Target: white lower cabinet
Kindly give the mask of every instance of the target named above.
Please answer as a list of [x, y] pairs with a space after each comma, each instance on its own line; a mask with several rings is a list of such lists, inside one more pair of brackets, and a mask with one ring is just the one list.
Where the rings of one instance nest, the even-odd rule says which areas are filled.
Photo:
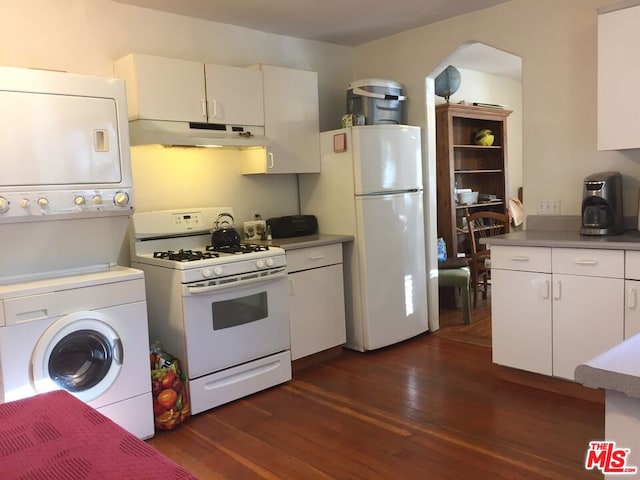
[[346, 333], [342, 255], [342, 243], [291, 250], [287, 250], [287, 259], [289, 274], [291, 354], [294, 360], [344, 344], [346, 340]]
[[627, 339], [639, 333], [640, 333], [640, 251], [627, 251], [625, 255], [625, 296], [624, 319], [624, 338]]
[[619, 250], [499, 246], [492, 246], [492, 315], [493, 361], [502, 365], [573, 380], [576, 366], [590, 359], [624, 340], [624, 252]]

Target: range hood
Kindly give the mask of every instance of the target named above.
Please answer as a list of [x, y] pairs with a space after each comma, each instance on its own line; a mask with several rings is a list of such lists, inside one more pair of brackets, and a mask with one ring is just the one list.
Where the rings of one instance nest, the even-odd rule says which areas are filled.
[[134, 120], [129, 122], [130, 142], [131, 146], [144, 145], [155, 145], [193, 147], [267, 147], [271, 144], [266, 137], [263, 126], [249, 126], [184, 122], [148, 120]]

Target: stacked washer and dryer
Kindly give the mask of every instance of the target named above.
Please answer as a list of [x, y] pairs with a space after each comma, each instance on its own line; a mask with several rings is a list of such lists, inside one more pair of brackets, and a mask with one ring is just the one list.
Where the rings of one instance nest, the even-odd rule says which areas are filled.
[[65, 389], [140, 438], [150, 438], [154, 432], [150, 376], [147, 309], [143, 272], [119, 265], [127, 261], [127, 231], [133, 209], [133, 195], [124, 81], [47, 71], [0, 67], [0, 261], [0, 402], [6, 402], [58, 389]]

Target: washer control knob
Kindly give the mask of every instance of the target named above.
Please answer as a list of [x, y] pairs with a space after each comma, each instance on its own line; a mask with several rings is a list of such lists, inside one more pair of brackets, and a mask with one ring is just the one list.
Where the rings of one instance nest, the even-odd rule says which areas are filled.
[[30, 205], [30, 200], [27, 198], [22, 198], [20, 202], [20, 206], [23, 208], [28, 208]]
[[201, 273], [204, 278], [208, 278], [212, 275], [212, 271], [208, 268], [206, 268], [202, 270]]
[[48, 199], [44, 197], [40, 197], [39, 199], [38, 197], [37, 203], [40, 207], [44, 209], [45, 208], [49, 205], [49, 201]]
[[258, 259], [256, 262], [256, 267], [260, 269], [265, 267], [265, 261], [262, 259]]
[[80, 206], [85, 205], [86, 201], [84, 197], [80, 195], [79, 195], [74, 198], [74, 202], [76, 206]]
[[114, 204], [120, 207], [124, 207], [128, 204], [129, 200], [129, 195], [125, 192], [117, 192], [114, 197]]
[[0, 197], [0, 214], [2, 214], [6, 213], [9, 209], [9, 203], [4, 197]]
[[222, 267], [219, 266], [214, 268], [214, 273], [217, 277], [218, 276], [222, 275], [224, 271]]
[[93, 200], [94, 204], [99, 205], [103, 203], [103, 200], [101, 196], [99, 195], [95, 195], [93, 198]]
[[267, 258], [266, 260], [266, 264], [268, 267], [272, 267], [275, 263], [274, 259], [272, 258]]

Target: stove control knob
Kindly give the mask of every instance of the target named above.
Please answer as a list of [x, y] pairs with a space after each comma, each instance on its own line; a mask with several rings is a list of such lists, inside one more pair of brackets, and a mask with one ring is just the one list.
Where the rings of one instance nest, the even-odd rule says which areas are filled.
[[208, 268], [206, 268], [202, 270], [201, 273], [204, 278], [208, 278], [212, 275], [212, 271]]
[[49, 200], [48, 199], [44, 197], [40, 197], [39, 199], [38, 197], [37, 203], [42, 209], [46, 208], [49, 204]]
[[256, 261], [256, 267], [260, 269], [265, 267], [265, 263], [263, 259], [260, 259]]
[[86, 201], [84, 197], [80, 195], [79, 195], [75, 197], [74, 202], [76, 206], [80, 206], [85, 205]]
[[125, 192], [117, 192], [114, 197], [114, 204], [120, 207], [124, 207], [128, 204], [129, 200], [129, 195]]
[[101, 196], [99, 195], [95, 195], [93, 198], [93, 200], [94, 204], [99, 205], [103, 203], [103, 200]]
[[0, 197], [0, 214], [2, 214], [6, 213], [9, 209], [9, 203], [4, 197]]
[[273, 266], [275, 262], [273, 258], [267, 258], [266, 260], [266, 264], [268, 267], [272, 267]]
[[219, 266], [214, 268], [214, 273], [217, 277], [218, 276], [222, 275], [224, 271], [222, 267]]
[[22, 198], [20, 202], [20, 206], [23, 208], [28, 208], [30, 205], [30, 200], [27, 198]]

